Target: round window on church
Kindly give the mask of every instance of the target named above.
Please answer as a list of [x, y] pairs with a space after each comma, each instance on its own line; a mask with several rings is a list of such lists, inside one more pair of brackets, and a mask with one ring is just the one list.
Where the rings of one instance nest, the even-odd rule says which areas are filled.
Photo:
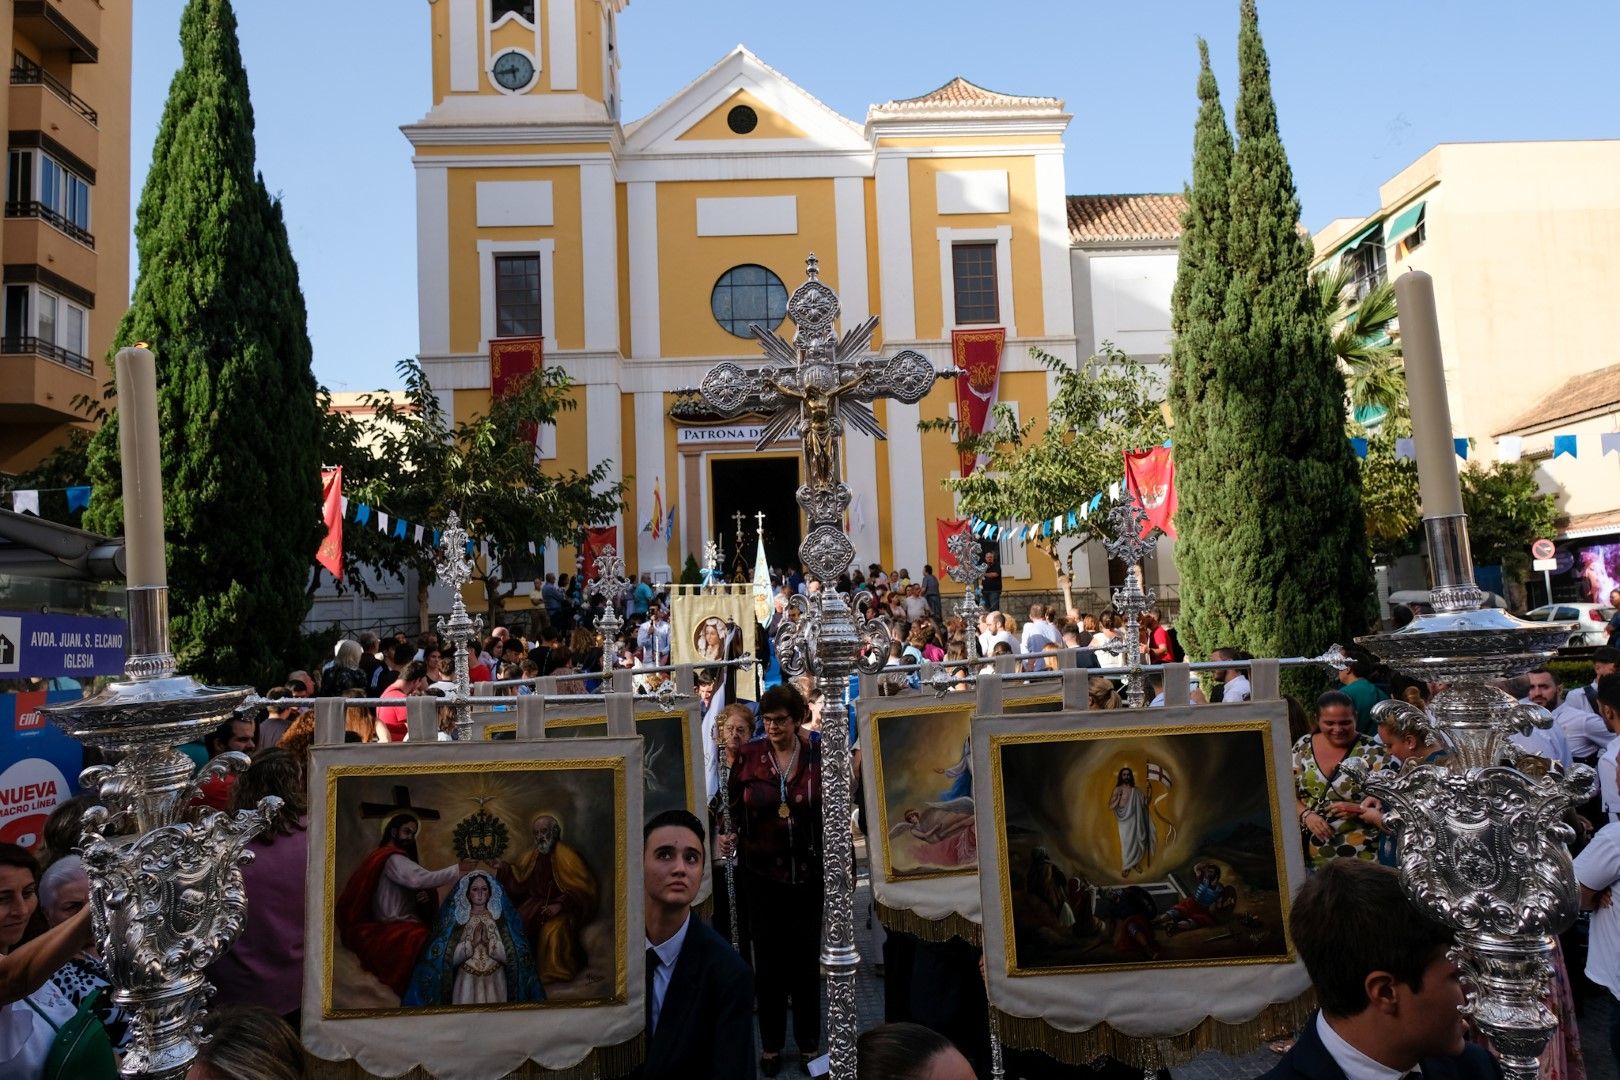
[[740, 135], [750, 134], [758, 125], [758, 116], [754, 109], [746, 105], [737, 105], [728, 111], [727, 124], [731, 131]]
[[770, 332], [780, 326], [786, 315], [788, 293], [781, 279], [768, 269], [760, 265], [746, 264], [731, 268], [716, 281], [711, 297], [711, 310], [718, 324], [732, 335], [742, 338], [752, 338], [751, 325], [757, 325]]

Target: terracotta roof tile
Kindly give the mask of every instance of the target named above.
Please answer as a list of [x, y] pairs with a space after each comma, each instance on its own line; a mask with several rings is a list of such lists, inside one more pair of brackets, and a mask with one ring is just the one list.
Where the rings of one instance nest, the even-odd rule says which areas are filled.
[[1145, 241], [1170, 241], [1180, 239], [1181, 219], [1186, 206], [1185, 197], [1179, 194], [1112, 194], [1108, 195], [1072, 195], [1067, 197], [1067, 212], [1071, 244]]
[[894, 100], [871, 107], [867, 119], [893, 119], [917, 117], [979, 115], [1061, 115], [1064, 103], [1058, 98], [1009, 95], [981, 87], [957, 76], [934, 91], [914, 98]]
[[1620, 363], [1572, 377], [1532, 408], [1496, 434], [1509, 434], [1542, 427], [1620, 404]]

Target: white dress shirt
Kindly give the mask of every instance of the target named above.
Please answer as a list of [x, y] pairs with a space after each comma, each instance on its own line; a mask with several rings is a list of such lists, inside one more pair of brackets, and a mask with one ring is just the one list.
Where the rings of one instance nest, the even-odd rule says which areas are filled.
[[[1510, 737], [1510, 741], [1522, 750], [1562, 764], [1566, 771], [1572, 767], [1574, 759], [1569, 742], [1561, 724], [1556, 719], [1548, 729], [1534, 728], [1529, 735], [1515, 734]], [[1520, 701], [1524, 704], [1533, 704], [1526, 698]], [[1620, 810], [1620, 802], [1616, 808]]]
[[1406, 1074], [1401, 1070], [1391, 1068], [1368, 1056], [1341, 1037], [1330, 1025], [1319, 1010], [1316, 1020], [1317, 1033], [1329, 1055], [1340, 1068], [1348, 1080], [1401, 1080]]
[[[1591, 980], [1607, 988], [1613, 994], [1620, 995], [1620, 903], [1598, 908], [1591, 915], [1586, 973]], [[1579, 884], [1594, 892], [1600, 892], [1620, 882], [1620, 824], [1609, 824], [1598, 830], [1589, 844], [1574, 860], [1574, 874]]]
[[1600, 754], [1614, 739], [1613, 733], [1609, 731], [1601, 717], [1590, 709], [1583, 690], [1577, 689], [1568, 694], [1564, 701], [1554, 713], [1555, 719], [1562, 728], [1572, 754], [1576, 758], [1586, 758]]
[[670, 984], [675, 966], [687, 933], [691, 917], [689, 913], [678, 930], [662, 944], [655, 945], [648, 939], [645, 947], [653, 950], [659, 958], [659, 967], [654, 974], [653, 987], [653, 999], [650, 1011], [649, 1038], [656, 1027], [660, 1016], [662, 1004]]
[[1252, 689], [1250, 681], [1246, 676], [1240, 674], [1225, 682], [1222, 695], [1222, 702], [1246, 702], [1251, 699]]
[[1620, 821], [1620, 784], [1617, 784], [1617, 767], [1620, 767], [1620, 740], [1614, 740], [1605, 750], [1597, 762], [1596, 771], [1598, 776], [1602, 811], [1609, 822]]
[[1023, 626], [1020, 652], [1038, 652], [1046, 642], [1061, 644], [1061, 635], [1054, 624], [1044, 619], [1037, 620], [1031, 619]]

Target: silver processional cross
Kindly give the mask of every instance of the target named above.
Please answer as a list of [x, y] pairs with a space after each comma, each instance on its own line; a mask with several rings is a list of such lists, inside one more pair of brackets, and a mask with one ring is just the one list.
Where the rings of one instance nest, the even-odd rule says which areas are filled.
[[890, 633], [881, 618], [866, 618], [864, 592], [854, 612], [833, 584], [856, 557], [842, 520], [852, 498], [840, 475], [840, 436], [850, 428], [884, 439], [870, 403], [882, 399], [920, 403], [940, 376], [924, 356], [910, 349], [885, 358], [866, 354], [879, 319], [872, 316], [839, 337], [834, 328], [841, 308], [834, 290], [818, 280], [818, 261], [812, 253], [806, 261], [806, 281], [793, 292], [786, 309], [796, 328], [791, 343], [755, 325], [752, 330], [767, 360], [754, 370], [724, 362], [707, 373], [699, 389], [705, 403], [723, 418], [754, 412], [767, 418], [756, 448], [761, 450], [797, 431], [805, 463], [805, 479], [796, 492], [810, 524], [798, 552], [805, 572], [824, 583], [819, 593], [791, 598], [774, 635], [784, 675], [812, 674], [823, 692], [823, 819], [825, 894], [822, 964], [827, 981], [829, 1050], [833, 1080], [854, 1080], [857, 1020], [853, 986], [859, 958], [853, 932], [854, 877], [849, 833], [851, 773], [847, 729], [848, 678], [857, 667], [873, 672], [886, 661]]

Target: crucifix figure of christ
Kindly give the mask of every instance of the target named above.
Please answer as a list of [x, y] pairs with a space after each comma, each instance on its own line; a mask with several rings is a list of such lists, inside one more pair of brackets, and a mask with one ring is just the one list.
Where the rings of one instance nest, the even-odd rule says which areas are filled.
[[859, 960], [853, 933], [853, 871], [847, 824], [850, 812], [850, 759], [847, 734], [847, 681], [855, 667], [874, 672], [887, 659], [889, 631], [881, 618], [866, 618], [862, 599], [854, 612], [832, 583], [849, 568], [856, 554], [842, 524], [852, 497], [840, 471], [840, 437], [850, 428], [883, 440], [885, 436], [870, 406], [877, 399], [892, 399], [912, 405], [923, 400], [940, 375], [922, 355], [909, 349], [890, 357], [866, 355], [878, 320], [873, 316], [839, 336], [834, 328], [840, 309], [836, 293], [820, 280], [814, 254], [807, 259], [806, 280], [791, 295], [786, 312], [796, 325], [791, 343], [755, 325], [752, 330], [766, 357], [758, 369], [722, 362], [706, 375], [699, 390], [705, 403], [723, 418], [753, 412], [767, 417], [756, 450], [798, 433], [805, 461], [805, 481], [796, 492], [810, 523], [798, 553], [806, 575], [818, 578], [825, 586], [813, 595], [792, 597], [775, 633], [777, 650], [784, 675], [812, 674], [823, 693], [823, 842], [825, 878], [822, 963], [827, 983], [829, 1050], [833, 1080], [852, 1080], [855, 1075], [855, 973]]

